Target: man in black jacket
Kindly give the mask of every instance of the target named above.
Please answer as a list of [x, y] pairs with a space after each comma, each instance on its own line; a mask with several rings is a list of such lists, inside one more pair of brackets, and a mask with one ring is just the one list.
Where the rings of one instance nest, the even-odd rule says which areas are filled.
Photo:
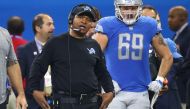
[[54, 102], [54, 109], [99, 109], [98, 102], [98, 98], [97, 94], [98, 90], [98, 83], [99, 81], [104, 89], [105, 93], [101, 95], [102, 97], [102, 101], [100, 109], [105, 109], [113, 98], [114, 94], [114, 89], [113, 85], [112, 80], [106, 67], [104, 61], [103, 54], [99, 45], [95, 40], [85, 37], [85, 35], [88, 31], [91, 25], [95, 18], [95, 14], [93, 8], [86, 4], [81, 4], [74, 7], [71, 12], [69, 16], [69, 32], [63, 34], [57, 37], [55, 37], [49, 40], [44, 47], [41, 54], [35, 59], [31, 69], [31, 74], [29, 78], [29, 82], [31, 89], [32, 94], [39, 104], [43, 109], [49, 109], [49, 106], [44, 97], [44, 93], [39, 90], [39, 84], [38, 84], [45, 74], [47, 70], [49, 65], [51, 66], [52, 86], [53, 90]]
[[[29, 84], [28, 84], [31, 66], [33, 62], [34, 59], [41, 53], [42, 49], [42, 48], [47, 41], [53, 33], [54, 29], [54, 25], [52, 17], [46, 14], [40, 13], [35, 16], [33, 20], [33, 25], [32, 25], [35, 36], [34, 40], [30, 42], [24, 46], [20, 46], [17, 50], [17, 54], [18, 58], [22, 73], [22, 77], [25, 83], [24, 87], [25, 87], [26, 98], [28, 103], [28, 109], [41, 109], [41, 108], [37, 103], [30, 93], [30, 88]], [[39, 90], [44, 90], [44, 77], [43, 79], [37, 83], [40, 85]]]
[[[184, 8], [186, 7], [180, 6], [176, 6], [172, 8], [171, 8], [169, 12], [168, 22], [170, 29], [176, 33], [173, 40], [174, 40], [180, 52], [184, 58], [184, 62], [183, 62], [178, 66], [182, 68], [179, 70], [181, 73], [179, 78], [178, 76], [178, 81], [177, 81], [179, 89], [179, 93], [182, 101], [182, 103], [186, 103], [188, 108], [189, 109], [190, 109], [190, 90], [188, 90], [188, 87], [190, 87], [190, 79], [189, 67], [185, 67], [188, 66], [190, 62], [190, 58], [188, 56], [188, 49], [190, 49], [190, 27], [188, 23], [188, 11]], [[189, 80], [189, 86], [187, 83]], [[187, 85], [187, 89], [186, 87]], [[187, 96], [186, 94], [187, 92]]]

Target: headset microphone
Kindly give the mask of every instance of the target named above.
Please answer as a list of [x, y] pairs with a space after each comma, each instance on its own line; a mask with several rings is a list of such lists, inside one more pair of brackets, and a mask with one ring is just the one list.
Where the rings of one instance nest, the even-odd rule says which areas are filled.
[[77, 28], [72, 28], [73, 30], [79, 32], [81, 30]]
[[72, 24], [70, 28], [75, 31], [79, 32], [81, 29], [79, 28], [73, 28]]

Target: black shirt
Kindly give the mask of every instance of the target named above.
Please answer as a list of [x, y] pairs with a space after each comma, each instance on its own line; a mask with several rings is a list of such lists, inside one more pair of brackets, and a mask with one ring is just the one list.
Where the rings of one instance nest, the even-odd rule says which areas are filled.
[[95, 40], [88, 38], [81, 39], [75, 38], [69, 35], [69, 33], [66, 33], [62, 35], [51, 39], [50, 39], [44, 47], [41, 54], [35, 59], [32, 65], [29, 81], [31, 89], [31, 91], [40, 89], [39, 88], [39, 82], [43, 77], [48, 69], [48, 65], [52, 66], [51, 67], [51, 70], [53, 93], [55, 93], [59, 91], [70, 92], [72, 93], [70, 94], [75, 94], [90, 93], [97, 92], [98, 88], [98, 80], [103, 87], [105, 91], [106, 92], [110, 92], [114, 90], [113, 83], [112, 85], [112, 80], [106, 67], [104, 61], [103, 54], [99, 45]]

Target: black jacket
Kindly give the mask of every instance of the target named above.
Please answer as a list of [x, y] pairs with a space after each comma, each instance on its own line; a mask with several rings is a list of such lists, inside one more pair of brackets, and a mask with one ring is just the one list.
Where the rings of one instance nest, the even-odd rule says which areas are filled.
[[180, 52], [184, 58], [186, 57], [188, 49], [190, 46], [190, 25], [186, 26], [188, 27], [184, 27], [186, 28], [180, 33], [178, 37], [175, 41], [176, 44], [179, 45], [180, 49]]
[[100, 82], [106, 92], [110, 92], [114, 90], [111, 77], [108, 72], [104, 62], [103, 55], [103, 54], [99, 45], [95, 40], [89, 38], [79, 39], [73, 37], [68, 34], [70, 33], [66, 33], [62, 35], [49, 40], [44, 47], [41, 54], [36, 58], [32, 66], [31, 70], [31, 74], [29, 78], [30, 85], [31, 89], [31, 91], [40, 89], [39, 88], [39, 82], [43, 77], [47, 70], [49, 65], [51, 66], [51, 70], [53, 93], [57, 93], [58, 91], [69, 92], [72, 94], [77, 95], [75, 94], [90, 93], [97, 92], [98, 90], [98, 82]]
[[[22, 78], [26, 80], [26, 86], [25, 90], [27, 102], [29, 106], [28, 109], [36, 109], [40, 108], [39, 104], [35, 101], [33, 97], [30, 93], [29, 78], [30, 69], [33, 61], [39, 54], [36, 43], [37, 42], [33, 41], [23, 46], [21, 46], [18, 48], [17, 49], [17, 55], [21, 70], [22, 74]], [[43, 90], [44, 88], [44, 78], [42, 77], [41, 81], [38, 82], [39, 86], [39, 90]]]
[[[18, 47], [17, 50], [17, 55], [21, 70], [22, 74], [22, 78], [25, 79], [26, 79], [26, 87], [25, 91], [27, 95], [29, 95], [29, 91], [30, 93], [29, 88], [28, 81], [29, 77], [30, 69], [34, 59], [36, 59], [34, 58], [38, 56], [36, 55], [40, 55], [39, 54], [36, 43], [37, 42], [33, 41], [23, 46]], [[40, 90], [43, 90], [44, 88], [44, 79], [43, 77], [40, 83]]]

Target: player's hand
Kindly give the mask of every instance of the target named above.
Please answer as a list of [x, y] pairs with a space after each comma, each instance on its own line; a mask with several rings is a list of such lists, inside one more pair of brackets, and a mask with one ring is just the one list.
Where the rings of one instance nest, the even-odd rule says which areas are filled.
[[151, 84], [148, 85], [148, 89], [156, 93], [157, 93], [162, 89], [163, 85], [164, 78], [159, 76], [157, 76], [156, 80], [149, 83]]
[[166, 92], [168, 91], [168, 81], [165, 77], [165, 79], [163, 83], [163, 87], [159, 93], [159, 97], [160, 96]]
[[168, 85], [164, 85], [162, 89], [160, 90], [159, 95], [160, 96], [164, 94], [164, 93], [168, 91]]
[[162, 87], [163, 86], [161, 81], [157, 80], [153, 81], [148, 85], [149, 88], [148, 89], [156, 93], [160, 91]]
[[21, 106], [21, 109], [27, 109], [28, 105], [26, 101], [25, 94], [23, 93], [19, 93], [16, 99], [16, 109], [19, 109], [19, 106]]
[[36, 101], [41, 107], [43, 109], [50, 109], [50, 107], [45, 98], [45, 93], [42, 91], [35, 90], [34, 92], [33, 90], [33, 96]]
[[109, 93], [104, 93], [100, 96], [102, 96], [102, 103], [99, 109], [106, 109], [107, 108], [109, 104], [112, 100], [114, 96], [115, 95], [111, 92], [107, 92]]

